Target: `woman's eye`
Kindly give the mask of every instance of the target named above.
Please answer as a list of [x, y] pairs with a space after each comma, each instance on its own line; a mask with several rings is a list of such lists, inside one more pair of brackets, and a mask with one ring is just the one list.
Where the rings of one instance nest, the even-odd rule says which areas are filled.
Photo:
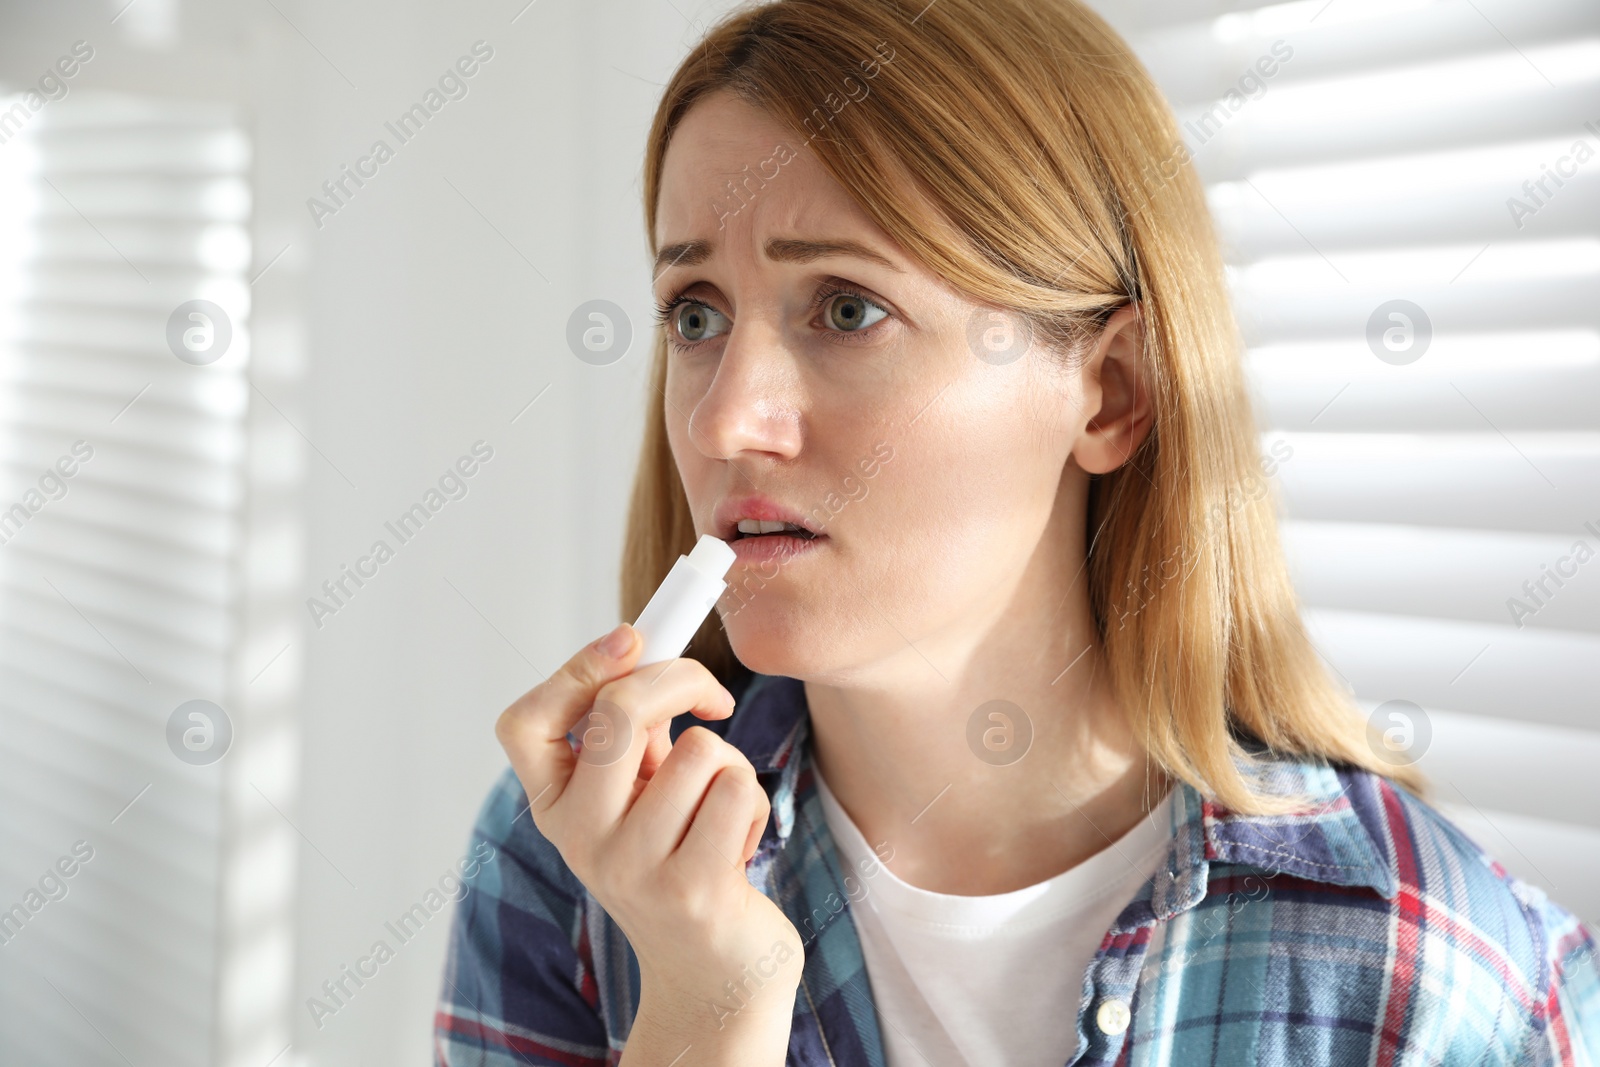
[[686, 302], [678, 307], [674, 315], [675, 327], [683, 340], [691, 343], [700, 341], [715, 335], [726, 322], [726, 318], [714, 309], [705, 304]]
[[887, 310], [864, 298], [853, 294], [837, 294], [828, 299], [823, 309], [825, 322], [831, 327], [844, 332], [856, 332], [868, 328], [887, 316]]

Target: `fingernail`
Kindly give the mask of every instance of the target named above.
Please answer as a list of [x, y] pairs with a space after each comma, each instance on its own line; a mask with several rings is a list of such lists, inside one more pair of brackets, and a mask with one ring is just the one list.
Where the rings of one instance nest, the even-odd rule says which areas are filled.
[[596, 647], [601, 654], [610, 658], [617, 658], [624, 654], [631, 646], [632, 642], [631, 627], [624, 623], [619, 625], [599, 641]]

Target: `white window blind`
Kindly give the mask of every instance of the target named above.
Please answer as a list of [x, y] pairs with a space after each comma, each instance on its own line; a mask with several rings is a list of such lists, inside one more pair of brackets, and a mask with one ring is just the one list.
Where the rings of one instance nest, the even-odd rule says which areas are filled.
[[[231, 763], [186, 764], [168, 747], [167, 719], [180, 704], [196, 699], [229, 706], [236, 648], [247, 403], [249, 144], [225, 111], [77, 91], [32, 110], [23, 94], [0, 98], [0, 113], [15, 116], [0, 149], [0, 510], [0, 649], [0, 910], [0, 1018], [0, 1063], [205, 1065], [219, 1062], [218, 1005], [228, 926], [223, 885], [233, 831], [224, 788]], [[166, 344], [167, 319], [180, 302], [207, 299], [230, 311], [232, 338], [225, 356], [206, 366], [180, 362]]]
[[[1225, 244], [1265, 444], [1293, 451], [1275, 472], [1291, 562], [1317, 647], [1369, 713], [1396, 699], [1415, 703], [1432, 732], [1419, 763], [1437, 785], [1436, 805], [1508, 867], [1590, 921], [1600, 920], [1600, 542], [1600, 140], [1600, 9], [1590, 0], [1317, 0], [1258, 7], [1223, 3], [1201, 18], [1188, 0], [1098, 7], [1127, 37], [1175, 105]], [[1396, 320], [1376, 311], [1401, 299], [1423, 310]]]

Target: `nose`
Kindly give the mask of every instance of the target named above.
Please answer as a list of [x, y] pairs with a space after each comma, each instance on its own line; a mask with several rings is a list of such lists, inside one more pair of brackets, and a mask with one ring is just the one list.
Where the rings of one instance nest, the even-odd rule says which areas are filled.
[[736, 322], [729, 330], [717, 367], [709, 385], [689, 416], [689, 435], [695, 446], [709, 458], [730, 459], [742, 454], [761, 454], [785, 460], [797, 455], [801, 440], [798, 371], [793, 354], [786, 348], [780, 334], [758, 322]]

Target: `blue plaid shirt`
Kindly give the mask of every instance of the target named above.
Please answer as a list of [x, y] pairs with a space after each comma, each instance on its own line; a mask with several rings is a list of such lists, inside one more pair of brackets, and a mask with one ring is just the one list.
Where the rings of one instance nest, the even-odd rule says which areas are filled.
[[[1377, 775], [1269, 753], [1267, 789], [1308, 793], [1315, 803], [1293, 816], [1255, 817], [1229, 812], [1179, 780], [1174, 786], [1173, 838], [1166, 861], [1122, 909], [1084, 975], [1069, 1065], [1443, 1065], [1447, 1067], [1600, 1067], [1600, 969], [1593, 932], [1538, 889], [1510, 875], [1440, 813]], [[638, 1004], [641, 980], [632, 947], [526, 815], [526, 794], [509, 769], [490, 792], [473, 833], [497, 849], [456, 909], [435, 1030], [435, 1062], [442, 1065], [599, 1067], [618, 1063]], [[755, 674], [731, 719], [705, 723], [747, 755], [772, 799], [773, 814], [746, 875], [790, 917], [806, 946], [786, 1062], [789, 1067], [884, 1067], [880, 1025], [838, 858], [811, 774], [808, 710], [800, 681]], [[671, 726], [672, 737], [698, 721], [684, 715]], [[1153, 958], [1146, 959], [1158, 923], [1165, 929]]]

